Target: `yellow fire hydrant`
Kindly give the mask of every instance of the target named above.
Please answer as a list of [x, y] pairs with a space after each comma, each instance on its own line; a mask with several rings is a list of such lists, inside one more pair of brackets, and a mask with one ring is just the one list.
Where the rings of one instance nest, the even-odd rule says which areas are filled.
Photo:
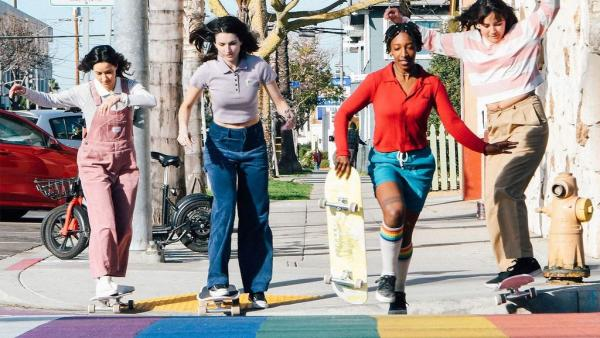
[[578, 197], [578, 189], [575, 178], [571, 173], [563, 172], [557, 176], [551, 187], [551, 191], [554, 196], [550, 208], [546, 207], [535, 210], [548, 215], [551, 219], [549, 238], [548, 263], [543, 272], [545, 277], [552, 281], [581, 282], [584, 277], [589, 277], [590, 273], [589, 267], [585, 265], [583, 241], [582, 236], [583, 230], [581, 222], [587, 222], [592, 218], [593, 207], [590, 199]]

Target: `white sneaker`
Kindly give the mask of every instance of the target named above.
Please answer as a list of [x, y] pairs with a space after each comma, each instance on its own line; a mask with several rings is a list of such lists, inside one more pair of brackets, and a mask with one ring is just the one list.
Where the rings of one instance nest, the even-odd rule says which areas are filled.
[[126, 285], [123, 285], [117, 284], [117, 290], [118, 294], [123, 294], [132, 293], [134, 290], [135, 292], [135, 287]]
[[112, 278], [109, 276], [103, 276], [96, 279], [96, 297], [99, 298], [109, 297], [114, 296], [118, 294], [117, 286], [116, 283], [112, 282]]

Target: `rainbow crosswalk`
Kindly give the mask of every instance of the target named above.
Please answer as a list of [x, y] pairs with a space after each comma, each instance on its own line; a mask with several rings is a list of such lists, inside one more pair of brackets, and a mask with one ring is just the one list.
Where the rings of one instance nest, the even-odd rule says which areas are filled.
[[[21, 333], [19, 337], [35, 338], [40, 337], [50, 338], [57, 337], [202, 337], [221, 338], [244, 337], [271, 338], [285, 338], [308, 337], [312, 338], [331, 337], [381, 338], [396, 337], [600, 337], [600, 313], [584, 314], [497, 315], [493, 316], [303, 316], [241, 317], [202, 317], [182, 316], [162, 317], [140, 316], [81, 316], [59, 317], [40, 324], [40, 317], [31, 317], [33, 321], [37, 320], [35, 327]], [[0, 336], [5, 337], [2, 330], [10, 327], [11, 322], [9, 317], [0, 318]], [[17, 319], [20, 325], [25, 324], [22, 319]]]

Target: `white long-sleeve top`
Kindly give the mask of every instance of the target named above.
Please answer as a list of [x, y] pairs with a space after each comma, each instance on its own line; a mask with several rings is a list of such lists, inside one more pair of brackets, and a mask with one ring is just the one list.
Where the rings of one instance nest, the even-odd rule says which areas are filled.
[[150, 93], [139, 83], [131, 79], [127, 79], [128, 83], [129, 91], [128, 95], [122, 92], [121, 83], [121, 78], [117, 77], [114, 90], [110, 92], [101, 85], [96, 79], [57, 93], [44, 93], [33, 90], [27, 89], [24, 96], [32, 102], [38, 105], [48, 107], [66, 108], [77, 107], [81, 109], [86, 123], [86, 127], [89, 128], [92, 122], [95, 113], [97, 109], [90, 90], [90, 85], [94, 85], [103, 102], [111, 95], [121, 95], [121, 101], [117, 103], [114, 109], [119, 110], [123, 109], [128, 106], [149, 108], [156, 106], [156, 98]]
[[479, 106], [500, 101], [521, 95], [532, 91], [544, 81], [542, 76], [537, 67], [537, 57], [540, 51], [540, 41], [555, 17], [560, 7], [560, 0], [541, 0], [539, 7], [530, 15], [526, 19], [519, 22], [511, 29], [499, 43], [492, 44], [483, 38], [478, 30], [473, 29], [468, 31], [455, 33], [442, 33], [419, 26], [423, 40], [423, 48], [432, 52], [462, 59], [464, 63], [465, 72], [469, 79], [477, 99]]

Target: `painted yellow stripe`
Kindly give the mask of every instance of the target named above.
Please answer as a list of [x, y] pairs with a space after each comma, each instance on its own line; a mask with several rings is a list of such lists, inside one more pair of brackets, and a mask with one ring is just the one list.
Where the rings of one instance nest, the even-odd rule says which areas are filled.
[[[134, 308], [138, 311], [178, 312], [179, 313], [196, 313], [198, 309], [198, 302], [196, 298], [196, 293], [191, 293], [187, 294], [175, 295], [137, 301]], [[267, 301], [270, 305], [274, 306], [298, 303], [310, 301], [320, 298], [316, 296], [288, 295], [280, 295], [266, 294]], [[240, 297], [240, 303], [242, 308], [245, 308], [249, 305], [248, 294], [242, 294]]]
[[474, 316], [384, 316], [376, 317], [378, 332], [381, 338], [398, 337], [508, 337], [492, 323], [484, 317]]

